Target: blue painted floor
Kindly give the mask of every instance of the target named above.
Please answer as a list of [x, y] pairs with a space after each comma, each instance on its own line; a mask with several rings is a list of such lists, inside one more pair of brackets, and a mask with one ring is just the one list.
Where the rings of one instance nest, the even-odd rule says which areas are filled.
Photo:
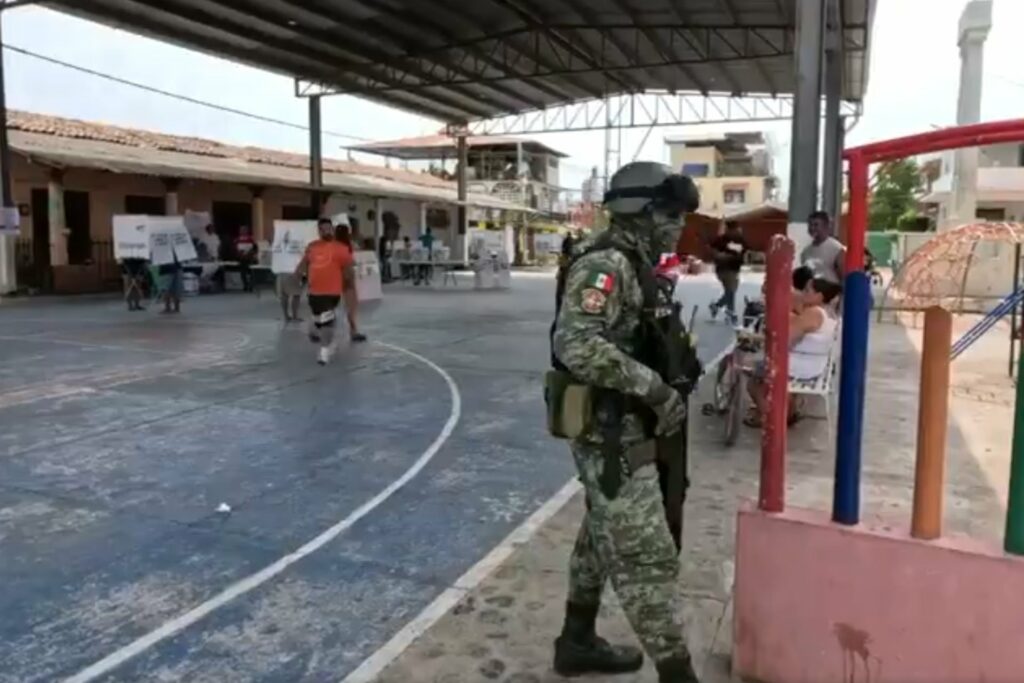
[[[447, 384], [435, 370], [407, 355], [378, 344], [343, 349], [329, 368], [319, 368], [302, 330], [282, 327], [275, 301], [247, 294], [187, 299], [179, 317], [127, 312], [115, 301], [31, 302], [0, 307], [0, 658], [0, 682], [13, 683], [60, 680], [84, 668], [282, 557], [341, 520], [403, 474], [436, 438], [453, 409]], [[448, 371], [460, 389], [463, 412], [452, 436], [417, 477], [333, 541], [185, 630], [151, 647], [98, 681], [339, 681], [508, 534], [572, 475], [565, 447], [545, 434], [540, 379], [548, 361], [547, 337], [553, 293], [552, 279], [517, 278], [511, 293], [390, 289], [386, 302], [368, 311], [365, 326], [371, 337], [421, 354]], [[702, 355], [710, 358], [728, 342], [728, 331], [701, 323]], [[706, 306], [715, 288], [701, 284], [689, 298]], [[233, 507], [228, 515], [215, 512], [221, 502]]]

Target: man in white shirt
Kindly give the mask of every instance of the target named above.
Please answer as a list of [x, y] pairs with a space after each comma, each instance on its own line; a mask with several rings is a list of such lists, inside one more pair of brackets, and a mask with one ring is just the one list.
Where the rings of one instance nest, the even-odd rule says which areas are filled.
[[830, 282], [842, 285], [845, 273], [845, 258], [846, 248], [839, 240], [832, 236], [832, 220], [826, 211], [816, 211], [809, 215], [808, 224], [808, 229], [812, 242], [801, 251], [799, 263], [812, 269], [816, 277], [824, 278]]

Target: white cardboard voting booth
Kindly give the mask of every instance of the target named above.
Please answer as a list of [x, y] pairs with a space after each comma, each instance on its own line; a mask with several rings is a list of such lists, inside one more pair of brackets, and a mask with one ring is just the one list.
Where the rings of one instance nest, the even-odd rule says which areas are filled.
[[[276, 220], [274, 224], [274, 239], [271, 249], [271, 270], [277, 274], [287, 274], [295, 271], [308, 245], [319, 237], [317, 222], [312, 220], [300, 221]], [[382, 293], [380, 267], [377, 255], [371, 251], [355, 251], [353, 268], [356, 276], [356, 290], [359, 301], [381, 299]], [[347, 214], [338, 214], [331, 219], [336, 224], [348, 224]]]
[[376, 300], [381, 299], [383, 295], [381, 280], [380, 266], [377, 254], [372, 251], [354, 251], [356, 282], [356, 290], [359, 301]]
[[176, 260], [180, 263], [196, 260], [198, 257], [182, 216], [115, 215], [113, 219], [114, 253], [115, 259], [138, 258], [149, 260], [152, 265], [158, 266], [172, 263]]
[[309, 243], [315, 241], [318, 237], [317, 222], [312, 220], [293, 221], [285, 220], [275, 220], [274, 225], [274, 238], [271, 248], [271, 271], [276, 274], [285, 274], [294, 273]]
[[494, 248], [484, 239], [475, 239], [470, 251], [477, 256], [472, 262], [472, 266], [474, 273], [474, 289], [508, 289], [511, 285], [511, 276], [510, 263], [507, 253], [502, 249]]

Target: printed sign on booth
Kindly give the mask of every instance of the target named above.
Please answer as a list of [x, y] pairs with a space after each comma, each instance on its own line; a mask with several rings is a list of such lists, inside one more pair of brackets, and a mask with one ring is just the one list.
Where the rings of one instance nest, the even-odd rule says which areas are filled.
[[126, 259], [149, 259], [149, 235], [147, 221], [148, 216], [132, 215], [119, 215], [113, 217], [114, 257], [119, 261]]
[[301, 221], [275, 220], [274, 225], [274, 238], [271, 248], [271, 271], [277, 274], [283, 274], [292, 273], [296, 270], [308, 244], [318, 238], [317, 222], [312, 220]]
[[198, 256], [185, 226], [183, 218], [179, 216], [120, 215], [113, 218], [114, 247], [115, 259], [138, 258], [147, 259], [154, 265], [162, 265], [172, 263], [176, 260], [181, 263], [196, 260]]

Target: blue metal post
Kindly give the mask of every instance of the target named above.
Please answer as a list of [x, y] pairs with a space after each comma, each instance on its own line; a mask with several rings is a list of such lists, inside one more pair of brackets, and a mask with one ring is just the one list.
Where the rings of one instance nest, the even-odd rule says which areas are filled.
[[869, 276], [861, 270], [847, 274], [843, 297], [843, 319], [835, 475], [832, 521], [843, 524], [853, 525], [859, 523], [862, 442], [871, 294]]

